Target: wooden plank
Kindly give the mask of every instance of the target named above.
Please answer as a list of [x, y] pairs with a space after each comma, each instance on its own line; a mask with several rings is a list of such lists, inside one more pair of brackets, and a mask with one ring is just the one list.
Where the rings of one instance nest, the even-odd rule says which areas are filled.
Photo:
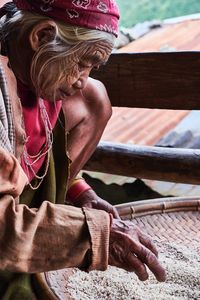
[[185, 183], [196, 184], [200, 184], [200, 150], [192, 149], [169, 148], [146, 146], [140, 146], [123, 144], [106, 142], [101, 142], [98, 146], [95, 152], [84, 167], [87, 170], [119, 175], [131, 177], [165, 181]]
[[150, 53], [116, 53], [112, 54], [106, 65], [101, 67], [99, 71], [94, 71], [91, 76], [100, 80], [104, 83], [106, 87], [113, 106], [137, 107], [146, 108], [179, 109], [189, 110], [192, 109], [200, 109], [200, 52], [190, 51], [192, 52]]

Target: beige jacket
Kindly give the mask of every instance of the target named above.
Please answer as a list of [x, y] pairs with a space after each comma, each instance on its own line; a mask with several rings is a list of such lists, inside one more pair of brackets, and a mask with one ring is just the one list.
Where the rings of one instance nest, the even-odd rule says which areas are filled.
[[18, 160], [23, 150], [24, 136], [24, 132], [22, 126], [20, 102], [16, 91], [16, 81], [14, 76], [7, 64], [7, 58], [1, 56], [1, 63], [5, 72], [9, 94], [11, 100], [16, 140], [15, 151], [15, 155], [10, 153], [2, 147], [0, 147], [0, 271], [7, 270], [14, 272], [30, 272], [28, 273], [40, 272], [68, 267], [78, 267], [90, 270], [94, 269], [105, 270], [108, 263], [108, 252], [110, 225], [110, 217], [107, 212], [84, 208], [82, 209], [71, 206], [63, 205], [56, 205], [46, 201], [43, 202], [39, 209], [34, 208], [32, 209], [25, 205], [19, 204], [18, 198], [27, 182], [27, 178], [22, 169]]

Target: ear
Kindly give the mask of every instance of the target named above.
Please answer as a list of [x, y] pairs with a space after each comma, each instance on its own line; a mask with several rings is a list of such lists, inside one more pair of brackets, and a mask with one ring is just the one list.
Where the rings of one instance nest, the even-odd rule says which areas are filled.
[[55, 39], [57, 32], [57, 27], [56, 23], [52, 20], [46, 20], [44, 21], [43, 21], [34, 26], [34, 27], [29, 35], [29, 38], [30, 44], [33, 50], [35, 51], [42, 45], [47, 42], [49, 42]]

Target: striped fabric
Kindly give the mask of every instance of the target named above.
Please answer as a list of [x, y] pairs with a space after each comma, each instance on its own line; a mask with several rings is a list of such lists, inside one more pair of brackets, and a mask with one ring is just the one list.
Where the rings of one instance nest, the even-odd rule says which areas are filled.
[[0, 63], [0, 146], [2, 147], [6, 150], [12, 153], [14, 153], [15, 136], [14, 131], [14, 127], [12, 119], [12, 114], [11, 103], [7, 89], [5, 75], [2, 67]]

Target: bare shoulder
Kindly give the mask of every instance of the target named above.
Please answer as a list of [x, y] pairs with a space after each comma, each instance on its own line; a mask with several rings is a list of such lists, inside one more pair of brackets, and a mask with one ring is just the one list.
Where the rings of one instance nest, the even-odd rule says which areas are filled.
[[86, 87], [84, 88], [83, 93], [84, 97], [89, 101], [90, 100], [102, 101], [103, 100], [108, 99], [108, 97], [106, 89], [104, 85], [101, 81], [93, 79], [94, 78], [89, 77], [87, 83]]

